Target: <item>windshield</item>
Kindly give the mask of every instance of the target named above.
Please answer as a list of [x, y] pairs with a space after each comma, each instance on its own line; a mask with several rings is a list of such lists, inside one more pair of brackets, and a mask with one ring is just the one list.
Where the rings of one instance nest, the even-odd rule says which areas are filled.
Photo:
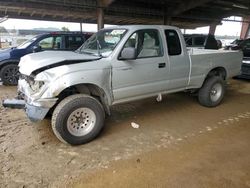
[[125, 29], [106, 29], [98, 32], [89, 38], [82, 46], [78, 51], [80, 53], [84, 53], [91, 54], [103, 57], [105, 57], [109, 56], [123, 37], [125, 35], [126, 31]]
[[37, 37], [35, 37], [33, 38], [28, 40], [23, 43], [16, 48], [19, 49], [25, 49], [26, 48], [32, 43], [36, 40], [37, 40]]

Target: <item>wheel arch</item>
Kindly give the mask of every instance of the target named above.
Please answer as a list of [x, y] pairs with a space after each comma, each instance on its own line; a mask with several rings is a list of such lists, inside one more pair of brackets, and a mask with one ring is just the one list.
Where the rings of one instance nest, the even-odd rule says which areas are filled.
[[97, 85], [90, 83], [86, 83], [82, 84], [79, 84], [73, 85], [64, 89], [59, 93], [57, 97], [59, 99], [57, 104], [62, 100], [67, 97], [74, 94], [86, 94], [91, 96], [99, 100], [103, 106], [106, 113], [106, 114], [110, 115], [110, 110], [109, 106], [110, 102], [111, 99], [107, 96], [109, 96], [105, 91], [105, 90]]
[[216, 67], [214, 68], [208, 72], [208, 73], [205, 80], [208, 78], [212, 77], [213, 76], [219, 76], [223, 78], [223, 80], [226, 80], [227, 76], [227, 72], [225, 68], [223, 67]]
[[9, 60], [4, 60], [0, 62], [0, 70], [5, 66], [11, 64], [18, 64], [20, 60], [18, 59], [7, 59]]

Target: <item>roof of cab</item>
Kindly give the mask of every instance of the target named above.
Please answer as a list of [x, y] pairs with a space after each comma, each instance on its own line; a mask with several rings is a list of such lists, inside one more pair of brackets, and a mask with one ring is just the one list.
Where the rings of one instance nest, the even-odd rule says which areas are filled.
[[173, 26], [163, 25], [119, 25], [121, 26], [116, 26], [108, 27], [101, 30], [110, 29], [119, 29], [117, 28], [124, 29], [129, 29], [133, 30], [144, 29], [172, 29], [176, 30], [180, 28], [178, 28]]

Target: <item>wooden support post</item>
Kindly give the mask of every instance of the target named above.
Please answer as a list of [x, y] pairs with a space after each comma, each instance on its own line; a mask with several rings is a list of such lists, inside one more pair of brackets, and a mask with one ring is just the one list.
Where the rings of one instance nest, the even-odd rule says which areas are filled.
[[104, 3], [107, 3], [103, 0], [97, 0], [97, 29], [99, 30], [103, 28], [104, 28], [104, 7], [107, 5]]
[[104, 28], [104, 12], [103, 8], [97, 8], [97, 29], [99, 30], [103, 28]]
[[80, 23], [80, 31], [82, 34], [83, 29], [82, 31], [82, 23]]
[[249, 36], [250, 28], [250, 23], [249, 25], [250, 20], [250, 16], [248, 17], [244, 17], [243, 19], [242, 26], [241, 30], [240, 39], [245, 39]]
[[216, 30], [217, 24], [218, 23], [213, 23], [215, 24], [211, 24], [209, 28], [209, 34], [214, 35]]
[[171, 17], [170, 15], [169, 17], [169, 12], [170, 12], [169, 8], [164, 4], [163, 13], [163, 25], [171, 25], [172, 18]]
[[165, 25], [171, 25], [172, 18], [170, 17], [164, 16], [163, 23]]

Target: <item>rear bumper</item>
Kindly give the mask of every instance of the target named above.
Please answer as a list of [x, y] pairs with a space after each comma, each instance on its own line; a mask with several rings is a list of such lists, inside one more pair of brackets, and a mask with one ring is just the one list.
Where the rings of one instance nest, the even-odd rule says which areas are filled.
[[244, 63], [242, 64], [241, 75], [238, 76], [241, 78], [245, 78], [250, 79], [250, 63]]
[[2, 105], [7, 108], [20, 109], [24, 109], [29, 119], [34, 122], [39, 121], [44, 119], [50, 109], [50, 108], [43, 107], [39, 107], [27, 104], [24, 100], [16, 99], [7, 99], [3, 101]]

